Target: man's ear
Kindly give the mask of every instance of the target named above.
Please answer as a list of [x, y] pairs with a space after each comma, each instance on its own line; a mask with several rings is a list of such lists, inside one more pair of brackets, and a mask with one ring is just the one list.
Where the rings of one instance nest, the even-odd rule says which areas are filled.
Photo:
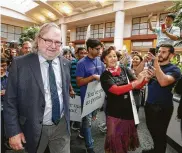
[[176, 54], [170, 53], [169, 60], [171, 60], [175, 55]]
[[88, 51], [89, 53], [92, 48], [90, 47], [88, 47]]

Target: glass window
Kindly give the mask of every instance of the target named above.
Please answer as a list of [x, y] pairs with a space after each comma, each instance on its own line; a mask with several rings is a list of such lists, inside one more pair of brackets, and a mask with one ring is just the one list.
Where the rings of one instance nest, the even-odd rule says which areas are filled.
[[2, 23], [1, 26], [1, 35], [3, 38], [7, 38], [8, 43], [9, 42], [13, 40], [18, 41], [19, 41], [19, 37], [20, 37], [23, 30], [23, 29], [24, 28], [15, 26]]
[[[143, 16], [145, 17], [141, 17], [133, 18], [132, 21], [132, 35], [142, 35], [151, 34], [153, 33], [149, 30], [148, 21], [147, 23], [148, 17], [149, 16]], [[157, 15], [154, 15], [152, 18], [152, 26], [155, 27], [157, 22]]]
[[111, 37], [114, 37], [114, 33], [111, 33]]
[[[87, 26], [83, 27], [77, 27], [76, 30], [76, 39], [78, 40], [82, 40], [86, 38]], [[92, 31], [91, 30], [91, 32], [92, 32]]]
[[15, 33], [17, 34], [21, 34], [23, 32], [20, 30], [23, 30], [19, 27], [15, 27]]
[[147, 34], [147, 29], [144, 29], [140, 30], [140, 35], [145, 34]]
[[149, 17], [142, 17], [141, 20], [140, 24], [141, 23], [147, 22], [148, 18]]
[[19, 35], [15, 34], [15, 40], [19, 40], [19, 39], [21, 35]]
[[103, 33], [103, 29], [99, 29], [99, 33]]
[[94, 28], [95, 29], [99, 29], [99, 25], [95, 25]]
[[133, 24], [133, 29], [139, 29], [140, 27], [139, 28], [140, 24], [135, 24], [134, 26]]
[[157, 23], [158, 22], [151, 22], [152, 26], [152, 27], [156, 27]]
[[148, 34], [154, 34], [149, 28], [148, 30]]
[[105, 33], [105, 37], [113, 37], [114, 36], [115, 22], [109, 22], [111, 23], [106, 23]]
[[98, 34], [98, 29], [96, 30], [94, 30], [94, 34]]
[[106, 28], [106, 32], [110, 32], [112, 30], [110, 28]]
[[139, 35], [139, 30], [133, 30], [132, 33], [132, 35]]
[[106, 23], [106, 27], [111, 27], [113, 25], [110, 23]]
[[99, 27], [99, 29], [103, 29], [103, 24], [100, 24]]
[[103, 34], [99, 34], [99, 38], [103, 38]]
[[1, 24], [1, 31], [3, 32], [7, 32], [8, 30], [6, 29], [8, 29], [6, 24]]
[[7, 32], [1, 32], [1, 37], [6, 38], [7, 38]]
[[15, 34], [9, 33], [8, 32], [7, 38], [8, 42], [12, 42], [10, 41], [15, 40]]
[[8, 32], [10, 33], [14, 33], [15, 31], [14, 30], [14, 26], [10, 25], [8, 25]]
[[147, 29], [147, 27], [148, 23], [141, 23], [140, 25], [140, 29]]
[[134, 18], [133, 20], [133, 24], [141, 23], [140, 22], [140, 18]]

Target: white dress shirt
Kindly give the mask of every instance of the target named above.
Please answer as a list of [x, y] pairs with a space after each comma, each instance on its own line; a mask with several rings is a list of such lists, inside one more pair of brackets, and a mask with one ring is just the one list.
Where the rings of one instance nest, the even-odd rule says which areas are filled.
[[[52, 121], [52, 103], [50, 89], [49, 80], [49, 76], [48, 72], [49, 64], [48, 64], [46, 59], [39, 54], [38, 54], [40, 65], [42, 78], [44, 87], [45, 99], [45, 108], [43, 120], [43, 125], [50, 125], [55, 124]], [[60, 104], [60, 117], [63, 113], [63, 104], [62, 87], [61, 70], [59, 58], [57, 57], [52, 61], [52, 65], [55, 75], [56, 82], [58, 93]]]

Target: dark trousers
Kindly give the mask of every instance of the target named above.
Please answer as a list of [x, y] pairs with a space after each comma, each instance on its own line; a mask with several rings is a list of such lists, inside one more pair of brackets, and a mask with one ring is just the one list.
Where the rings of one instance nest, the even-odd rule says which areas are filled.
[[156, 104], [150, 104], [146, 103], [145, 108], [146, 121], [147, 127], [152, 137], [154, 144], [154, 152], [157, 153], [165, 153], [166, 149], [167, 141], [166, 135], [168, 126], [172, 115], [173, 110], [173, 106], [168, 106]]
[[1, 153], [5, 153], [5, 148], [4, 144], [5, 140], [4, 142], [5, 139], [4, 134], [4, 121], [3, 112], [1, 109]]

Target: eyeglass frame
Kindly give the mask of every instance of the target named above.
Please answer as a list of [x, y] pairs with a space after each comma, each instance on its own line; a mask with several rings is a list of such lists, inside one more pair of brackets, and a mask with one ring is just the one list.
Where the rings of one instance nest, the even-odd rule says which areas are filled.
[[97, 49], [95, 50], [100, 51], [102, 47], [99, 48], [95, 47], [91, 48], [93, 49]]
[[[57, 41], [49, 40], [51, 39], [46, 39], [40, 36], [38, 37], [41, 38], [43, 41], [44, 39], [45, 44], [48, 46], [50, 46], [54, 43], [56, 47], [61, 47], [62, 46], [62, 42]], [[50, 42], [48, 43], [52, 43], [51, 44], [47, 44], [48, 40]], [[60, 45], [56, 43], [60, 42], [58, 43], [60, 43]]]

